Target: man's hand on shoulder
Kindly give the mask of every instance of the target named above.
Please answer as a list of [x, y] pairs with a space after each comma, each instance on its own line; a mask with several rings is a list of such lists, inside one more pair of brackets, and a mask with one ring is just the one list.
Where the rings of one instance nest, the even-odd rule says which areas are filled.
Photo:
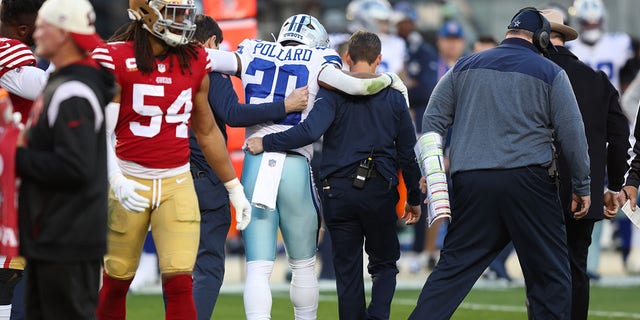
[[255, 155], [264, 152], [262, 141], [264, 139], [261, 137], [252, 137], [247, 140], [246, 146], [246, 150]]
[[293, 91], [289, 95], [284, 102], [285, 108], [285, 112], [288, 113], [303, 111], [307, 108], [308, 98], [309, 93], [308, 86], [297, 88]]

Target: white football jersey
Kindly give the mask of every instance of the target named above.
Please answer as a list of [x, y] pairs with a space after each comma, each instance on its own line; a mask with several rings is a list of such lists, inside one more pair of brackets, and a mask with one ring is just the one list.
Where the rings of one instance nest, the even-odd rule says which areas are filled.
[[[403, 39], [395, 35], [383, 34], [378, 34], [381, 41], [381, 52], [382, 58], [381, 62], [375, 71], [379, 73], [390, 71], [390, 72], [399, 73], [404, 67], [404, 63], [406, 56], [406, 45]], [[341, 33], [329, 35], [330, 45], [337, 50], [337, 48], [341, 43], [349, 41], [350, 35], [351, 34]]]
[[[284, 131], [305, 119], [312, 108], [319, 88], [317, 80], [319, 72], [324, 65], [331, 64], [341, 68], [342, 64], [340, 58], [335, 50], [328, 48], [314, 48], [303, 45], [293, 46], [283, 46], [278, 43], [259, 40], [244, 40], [236, 51], [240, 58], [242, 66], [241, 76], [245, 94], [245, 103], [256, 104], [283, 100], [296, 88], [308, 86], [309, 94], [307, 108], [301, 112], [290, 113], [282, 120], [275, 122], [267, 122], [246, 128], [246, 138], [257, 136], [261, 137], [267, 134]], [[294, 150], [310, 158], [312, 154], [312, 146], [307, 146]]]
[[380, 73], [390, 71], [390, 72], [399, 73], [404, 67], [404, 63], [406, 56], [406, 45], [404, 40], [398, 36], [386, 34], [379, 34], [381, 42], [381, 50], [382, 60], [376, 71]]
[[620, 91], [620, 81], [619, 74], [620, 70], [625, 64], [628, 59], [633, 55], [630, 38], [627, 34], [621, 33], [605, 33], [599, 41], [591, 47], [578, 39], [567, 43], [568, 49], [578, 57], [583, 62], [591, 67], [595, 70], [601, 70], [607, 74], [611, 82], [618, 91]]

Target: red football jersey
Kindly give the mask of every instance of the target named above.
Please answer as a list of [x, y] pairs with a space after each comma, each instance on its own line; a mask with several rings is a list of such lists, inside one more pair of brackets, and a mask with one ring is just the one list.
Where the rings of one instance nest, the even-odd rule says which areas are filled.
[[173, 168], [185, 165], [189, 162], [189, 142], [188, 144], [190, 117], [195, 93], [199, 90], [203, 78], [211, 69], [210, 61], [202, 46], [198, 48], [198, 58], [189, 63], [191, 69], [182, 74], [176, 55], [170, 55], [161, 60], [156, 57], [156, 67], [151, 74], [144, 74], [138, 70], [134, 52], [133, 42], [116, 42], [106, 44], [94, 50], [93, 58], [113, 72], [121, 89], [121, 98], [118, 122], [115, 128], [116, 138], [116, 153], [119, 159], [131, 161], [148, 168]]
[[[0, 255], [15, 256], [18, 254], [18, 236], [17, 195], [15, 169], [15, 159], [16, 145], [20, 130], [11, 122], [11, 118], [4, 119], [7, 110], [11, 110], [11, 104], [7, 93], [4, 89], [0, 89], [0, 214]], [[0, 264], [0, 268], [8, 268], [11, 259], [7, 258], [4, 262], [8, 262], [5, 264]], [[3, 262], [1, 257], [0, 262]]]
[[[35, 66], [37, 62], [35, 57], [28, 46], [18, 40], [0, 37], [0, 77], [12, 69], [16, 69], [25, 66]], [[10, 97], [12, 102], [14, 111], [20, 112], [22, 116], [22, 122], [25, 123], [29, 115], [29, 111], [33, 102], [33, 101], [21, 97], [10, 92]]]

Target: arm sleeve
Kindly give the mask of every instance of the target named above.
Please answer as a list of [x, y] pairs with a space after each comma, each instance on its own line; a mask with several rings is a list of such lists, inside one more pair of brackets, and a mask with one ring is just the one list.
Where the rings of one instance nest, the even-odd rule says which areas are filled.
[[607, 99], [609, 100], [604, 101], [608, 107], [606, 136], [607, 134], [607, 163], [608, 187], [611, 191], [620, 191], [624, 183], [624, 177], [628, 169], [629, 150], [630, 146], [629, 139], [629, 128], [627, 119], [624, 114], [620, 105], [618, 93], [608, 79], [607, 75], [599, 71], [602, 85], [607, 89], [608, 94]]
[[258, 104], [240, 104], [231, 82], [228, 77], [216, 72], [209, 73], [210, 81], [210, 87], [208, 95], [209, 102], [214, 109], [216, 117], [220, 117], [223, 122], [233, 127], [244, 127], [266, 122], [282, 119], [286, 116], [284, 101]]
[[414, 147], [416, 143], [415, 129], [408, 110], [405, 105], [404, 99], [399, 93], [395, 95], [394, 107], [398, 116], [398, 128], [396, 141], [397, 157], [398, 164], [401, 169], [407, 191], [407, 202], [411, 205], [415, 206], [420, 204], [420, 199], [419, 180], [421, 176], [420, 170], [415, 156]]
[[322, 135], [329, 127], [335, 118], [336, 102], [334, 98], [325, 94], [324, 89], [320, 89], [314, 106], [304, 121], [299, 123], [286, 131], [267, 135], [263, 137], [263, 145], [264, 151], [284, 151], [293, 149], [307, 145], [319, 139]]
[[6, 89], [10, 92], [28, 100], [35, 100], [41, 92], [47, 80], [46, 72], [34, 66], [25, 66], [17, 69], [10, 70], [0, 77], [0, 86]]
[[96, 162], [95, 142], [96, 132], [94, 121], [96, 121], [94, 112], [89, 102], [84, 98], [75, 96], [60, 102], [59, 111], [51, 126], [52, 141], [56, 141], [51, 150], [36, 150], [20, 147], [17, 151], [18, 172], [23, 176], [48, 186], [74, 186], [85, 183], [96, 177], [91, 177], [92, 168]]
[[583, 196], [590, 195], [590, 164], [586, 139], [583, 121], [572, 88], [565, 71], [563, 69], [556, 77], [552, 85], [550, 101], [550, 109], [551, 121], [556, 133], [562, 152], [564, 153], [571, 171], [571, 178], [573, 193], [579, 196]]
[[114, 132], [117, 122], [119, 114], [120, 104], [115, 102], [111, 102], [106, 106], [105, 111], [105, 130], [107, 142], [106, 141], [106, 146], [108, 173], [109, 178], [113, 176], [114, 174], [121, 173], [121, 170], [117, 162], [117, 157], [115, 151], [115, 136]]
[[318, 76], [318, 82], [324, 85], [327, 85], [349, 95], [371, 95], [377, 93], [392, 84], [391, 76], [383, 74], [373, 78], [364, 78], [366, 79], [357, 78], [346, 73], [333, 65], [329, 64], [322, 68]]
[[233, 75], [237, 74], [241, 69], [238, 63], [238, 58], [237, 54], [233, 52], [229, 52], [215, 49], [206, 49], [211, 63], [211, 70], [226, 74]]
[[422, 132], [427, 132], [434, 131], [444, 137], [446, 134], [447, 128], [452, 125], [455, 112], [455, 98], [453, 84], [453, 75], [451, 69], [440, 79], [435, 87], [423, 116], [422, 125]]

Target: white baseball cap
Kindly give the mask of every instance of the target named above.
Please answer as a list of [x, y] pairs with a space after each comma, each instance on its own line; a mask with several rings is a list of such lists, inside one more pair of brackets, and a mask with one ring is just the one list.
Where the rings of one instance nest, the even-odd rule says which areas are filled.
[[46, 0], [42, 5], [38, 13], [39, 17], [58, 28], [62, 29], [70, 33], [77, 45], [86, 51], [91, 51], [103, 42], [99, 35], [96, 33], [95, 26], [96, 15], [92, 6], [88, 0]]

